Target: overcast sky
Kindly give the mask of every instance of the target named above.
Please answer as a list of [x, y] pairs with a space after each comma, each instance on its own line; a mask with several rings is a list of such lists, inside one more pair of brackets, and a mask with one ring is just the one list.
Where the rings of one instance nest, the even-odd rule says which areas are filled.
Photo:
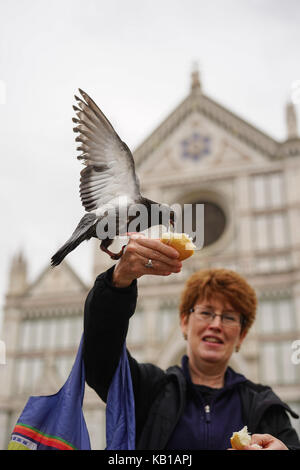
[[[1, 228], [0, 301], [2, 306], [7, 285], [7, 275], [11, 257], [22, 248], [28, 260], [30, 280], [34, 280], [45, 267], [56, 250], [69, 236], [83, 214], [78, 191], [79, 172], [82, 168], [78, 161], [72, 126], [74, 94], [79, 87], [91, 95], [132, 150], [186, 97], [190, 86], [190, 74], [194, 61], [199, 63], [204, 93], [280, 141], [286, 137], [284, 105], [291, 96], [291, 88], [300, 78], [300, 2], [295, 0], [127, 0], [0, 0], [0, 76]], [[84, 243], [67, 258], [85, 281], [90, 282], [91, 245]]]

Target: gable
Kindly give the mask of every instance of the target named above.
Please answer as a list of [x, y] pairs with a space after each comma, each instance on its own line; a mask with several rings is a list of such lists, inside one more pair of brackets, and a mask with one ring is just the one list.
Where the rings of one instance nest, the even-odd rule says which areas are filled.
[[280, 143], [205, 95], [199, 87], [193, 88], [190, 93], [179, 105], [152, 133], [133, 153], [138, 173], [142, 181], [148, 177], [173, 175], [179, 172], [192, 173], [197, 170], [211, 167], [213, 169], [241, 165], [262, 165], [272, 162], [278, 155]]
[[78, 293], [86, 291], [86, 286], [66, 261], [65, 261], [57, 268], [47, 267], [33, 284], [29, 288], [27, 292], [27, 296], [38, 296], [52, 294], [56, 295], [62, 293]]
[[271, 160], [265, 155], [244, 143], [237, 137], [198, 112], [195, 111], [186, 116], [184, 120], [180, 122], [177, 128], [163, 141], [160, 144], [139, 166], [138, 171], [141, 180], [146, 179], [155, 175], [168, 177], [180, 173], [182, 175], [187, 174], [200, 173], [204, 170], [210, 172], [224, 167], [255, 166], [264, 165]]

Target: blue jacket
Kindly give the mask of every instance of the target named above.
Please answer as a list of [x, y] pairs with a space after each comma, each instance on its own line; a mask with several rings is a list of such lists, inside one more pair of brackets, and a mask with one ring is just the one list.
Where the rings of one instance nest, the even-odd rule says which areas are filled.
[[[226, 370], [224, 387], [217, 389], [212, 389], [198, 385], [193, 384], [190, 377], [188, 365], [188, 357], [184, 356], [182, 360], [182, 370], [186, 380], [186, 402], [184, 410], [166, 446], [167, 449], [202, 449], [217, 450], [230, 448], [230, 438], [234, 431], [242, 429], [246, 424], [243, 419], [241, 400], [237, 385], [247, 381], [244, 376], [235, 372], [230, 368]], [[211, 392], [209, 396], [203, 392], [208, 390]]]

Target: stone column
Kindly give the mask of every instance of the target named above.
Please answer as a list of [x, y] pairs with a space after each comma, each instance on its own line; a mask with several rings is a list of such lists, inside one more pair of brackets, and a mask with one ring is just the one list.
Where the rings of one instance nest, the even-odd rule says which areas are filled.
[[0, 365], [0, 381], [1, 385], [0, 392], [0, 396], [5, 397], [10, 397], [14, 395], [13, 384], [13, 376], [15, 369], [16, 363], [15, 356], [18, 346], [18, 341], [21, 312], [15, 307], [5, 308], [4, 315], [4, 321], [2, 329], [2, 340], [4, 341], [6, 349], [6, 359], [5, 364]]
[[236, 179], [235, 186], [236, 216], [236, 227], [238, 232], [237, 241], [237, 246], [238, 256], [240, 260], [242, 271], [250, 274], [252, 270], [253, 261], [252, 246], [251, 241], [253, 228], [252, 225], [251, 209], [250, 190], [251, 192], [250, 183], [250, 179], [248, 175], [242, 175]]
[[300, 178], [300, 160], [297, 156], [293, 158], [290, 158], [286, 161], [285, 170], [283, 174], [285, 181], [285, 193], [287, 210], [288, 226], [288, 233], [289, 237], [288, 244], [291, 248], [292, 264], [295, 269], [300, 269], [300, 233], [299, 229], [300, 223], [300, 213], [299, 209], [300, 197], [300, 188], [299, 184]]

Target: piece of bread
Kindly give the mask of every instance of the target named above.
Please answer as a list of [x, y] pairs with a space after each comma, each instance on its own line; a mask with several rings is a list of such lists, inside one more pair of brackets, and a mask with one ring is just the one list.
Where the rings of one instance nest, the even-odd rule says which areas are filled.
[[249, 433], [248, 432], [247, 426], [244, 426], [240, 431], [236, 432], [235, 431], [230, 439], [230, 440], [232, 448], [238, 450], [243, 450], [245, 446], [249, 446], [251, 442], [251, 437]]
[[188, 258], [194, 254], [196, 247], [193, 243], [191, 238], [185, 233], [181, 233], [165, 232], [160, 239], [164, 243], [171, 246], [179, 252], [179, 260], [182, 261]]

